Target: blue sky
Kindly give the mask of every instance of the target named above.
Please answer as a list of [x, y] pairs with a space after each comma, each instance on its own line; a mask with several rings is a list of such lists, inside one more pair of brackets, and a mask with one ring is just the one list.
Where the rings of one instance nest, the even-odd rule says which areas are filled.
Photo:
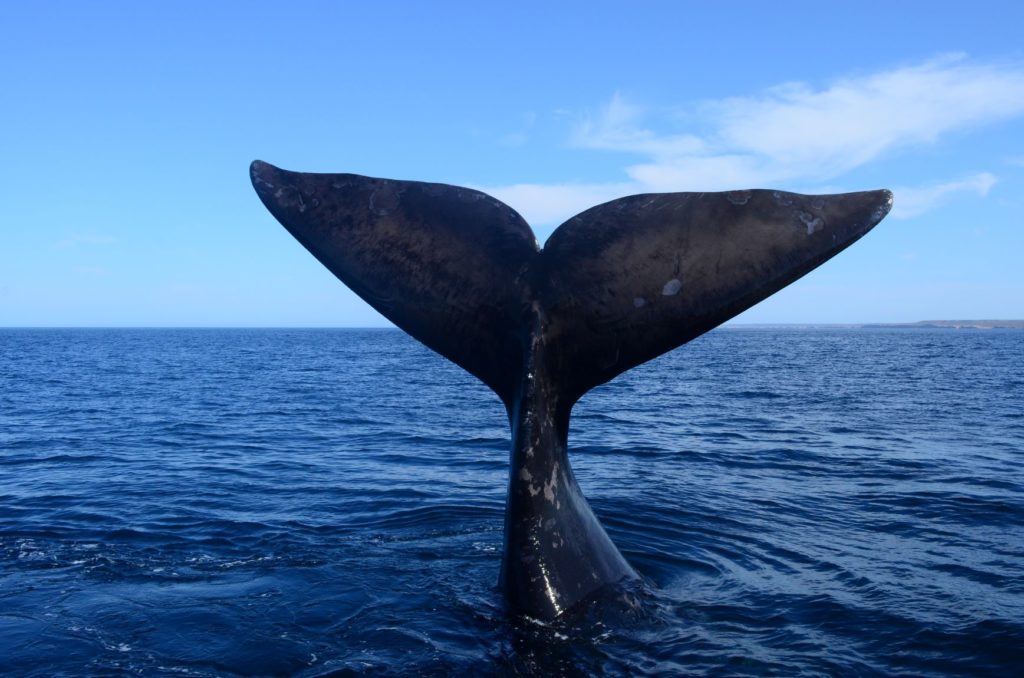
[[247, 165], [255, 157], [294, 170], [347, 172], [469, 185], [486, 190], [521, 212], [543, 241], [560, 222], [592, 204], [635, 192], [775, 188], [814, 193], [889, 187], [897, 194], [894, 212], [869, 235], [820, 269], [737, 318], [738, 322], [855, 322], [1024, 317], [1024, 40], [1024, 2], [923, 3], [721, 2], [591, 2], [551, 3], [82, 3], [7, 3], [0, 29], [0, 326], [373, 326], [387, 323], [333, 278], [266, 213], [248, 182]]

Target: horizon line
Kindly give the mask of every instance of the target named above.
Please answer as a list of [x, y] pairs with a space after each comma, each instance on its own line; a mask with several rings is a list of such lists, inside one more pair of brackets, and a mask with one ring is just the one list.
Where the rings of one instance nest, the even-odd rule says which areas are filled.
[[[193, 325], [183, 324], [181, 325], [0, 325], [0, 330], [70, 330], [74, 329], [87, 330], [136, 329], [140, 330], [153, 329], [225, 330], [229, 329], [272, 330], [402, 330], [394, 325]], [[1000, 319], [987, 318], [983, 319], [941, 319], [893, 322], [875, 321], [841, 322], [726, 322], [710, 330], [727, 328], [790, 327], [873, 327], [918, 326], [932, 324], [1018, 324], [1024, 327], [1024, 319]]]

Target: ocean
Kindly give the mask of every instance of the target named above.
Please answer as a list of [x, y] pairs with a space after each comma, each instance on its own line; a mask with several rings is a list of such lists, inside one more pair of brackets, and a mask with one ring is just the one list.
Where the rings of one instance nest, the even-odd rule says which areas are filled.
[[753, 676], [1007, 676], [1024, 674], [1024, 330], [728, 327], [716, 330], [591, 392], [574, 408], [569, 453], [580, 485], [609, 534], [644, 581], [598, 599], [550, 625], [506, 614], [497, 590], [510, 442], [506, 416], [496, 395], [398, 330], [284, 329], [0, 329], [0, 674], [25, 676], [670, 675]]

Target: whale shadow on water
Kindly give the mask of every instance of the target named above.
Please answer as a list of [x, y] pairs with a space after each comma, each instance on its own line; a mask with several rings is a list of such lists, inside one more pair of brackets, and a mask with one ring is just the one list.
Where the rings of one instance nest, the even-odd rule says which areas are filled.
[[381, 179], [351, 174], [297, 173], [254, 160], [250, 168], [251, 181], [264, 205], [285, 228], [341, 281], [401, 329], [480, 379], [500, 397], [507, 411], [512, 439], [500, 587], [508, 609], [544, 624], [570, 611], [578, 617], [595, 601], [621, 591], [627, 604], [638, 576], [606, 534], [581, 491], [569, 463], [567, 441], [571, 408], [587, 391], [714, 328], [819, 266], [865, 234], [891, 210], [892, 194], [885, 190], [814, 196], [768, 190], [634, 195], [592, 207], [559, 226], [541, 249], [530, 227], [516, 211], [480, 191], [442, 184]]

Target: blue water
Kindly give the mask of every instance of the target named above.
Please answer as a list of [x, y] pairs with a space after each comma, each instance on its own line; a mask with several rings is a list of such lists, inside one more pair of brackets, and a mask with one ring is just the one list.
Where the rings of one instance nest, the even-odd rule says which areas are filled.
[[0, 330], [0, 673], [23, 675], [512, 675], [669, 674], [732, 676], [1019, 675], [1024, 671], [1024, 331], [889, 329], [724, 329], [712, 333], [591, 393], [576, 408], [569, 441], [577, 478], [612, 538], [646, 581], [626, 595], [609, 596], [550, 626], [505, 615], [497, 590], [508, 446], [507, 420], [497, 398], [467, 375], [396, 330]]

